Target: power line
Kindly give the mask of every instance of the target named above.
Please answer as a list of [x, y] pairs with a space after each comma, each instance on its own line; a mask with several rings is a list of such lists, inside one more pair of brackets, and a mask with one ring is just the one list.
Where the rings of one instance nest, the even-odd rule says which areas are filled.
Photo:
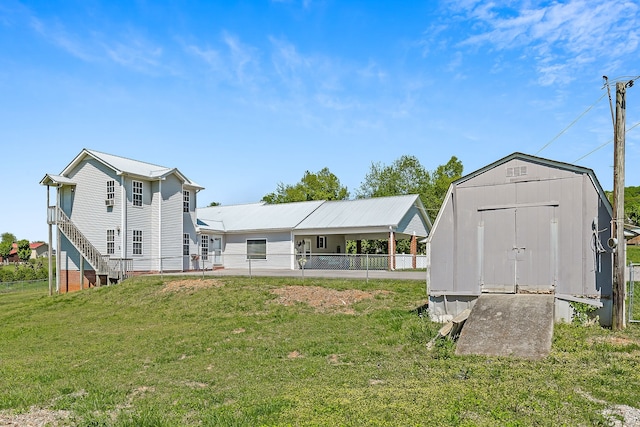
[[[613, 138], [605, 143], [597, 147], [588, 153], [581, 157], [575, 160], [574, 163], [576, 163], [581, 160], [585, 158], [604, 147], [613, 142]], [[632, 130], [633, 129], [638, 126], [640, 126], [640, 121], [629, 128], [625, 131], [625, 134]]]
[[605, 92], [604, 94], [583, 112], [572, 122], [564, 129], [553, 138], [547, 143], [539, 150], [534, 154], [537, 155], [546, 148], [557, 139], [565, 132], [570, 128], [588, 112], [599, 102], [603, 99], [606, 94]]

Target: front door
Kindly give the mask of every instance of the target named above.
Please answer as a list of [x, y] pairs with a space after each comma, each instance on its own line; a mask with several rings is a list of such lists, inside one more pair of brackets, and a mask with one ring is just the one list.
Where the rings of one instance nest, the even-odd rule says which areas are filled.
[[557, 225], [555, 205], [542, 205], [488, 210], [482, 211], [478, 237], [480, 283], [482, 292], [512, 293], [521, 292], [548, 292], [554, 289], [557, 279]]

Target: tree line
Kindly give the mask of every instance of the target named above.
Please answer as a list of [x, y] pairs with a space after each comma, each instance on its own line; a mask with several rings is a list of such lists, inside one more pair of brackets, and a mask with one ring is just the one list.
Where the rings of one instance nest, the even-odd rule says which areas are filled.
[[[388, 165], [377, 162], [373, 162], [361, 185], [355, 192], [355, 198], [368, 198], [414, 194], [418, 194], [425, 207], [433, 216], [437, 213], [451, 182], [461, 177], [463, 172], [462, 162], [453, 155], [446, 164], [438, 166], [435, 170], [429, 171], [423, 166], [417, 157], [410, 155], [403, 155]], [[278, 183], [275, 191], [267, 194], [261, 200], [270, 204], [317, 200], [345, 200], [350, 198], [350, 193], [347, 187], [342, 185], [338, 177], [326, 167], [315, 173], [306, 170], [301, 180], [295, 184]]]
[[42, 260], [30, 260], [31, 255], [30, 242], [25, 239], [17, 240], [13, 233], [5, 232], [0, 235], [0, 257], [4, 260], [8, 259], [13, 248], [13, 244], [16, 243], [17, 249], [17, 254], [22, 264], [17, 263], [12, 266], [0, 266], [0, 283], [14, 282], [19, 281], [43, 280], [48, 278], [48, 268], [43, 264]]
[[[463, 170], [462, 162], [454, 156], [445, 164], [439, 166], [433, 171], [427, 170], [415, 156], [403, 155], [388, 165], [377, 162], [373, 162], [363, 181], [355, 193], [355, 198], [368, 198], [418, 194], [430, 217], [434, 218], [440, 207], [452, 182], [462, 176]], [[264, 196], [261, 201], [271, 204], [318, 200], [349, 200], [350, 193], [347, 187], [342, 185], [338, 177], [326, 167], [315, 173], [306, 170], [301, 180], [295, 184], [278, 183], [276, 190]], [[360, 253], [388, 253], [388, 239], [362, 240], [360, 244]], [[400, 239], [396, 244], [397, 253], [410, 253], [410, 241]], [[357, 253], [357, 243], [354, 241], [347, 241], [346, 253]], [[419, 243], [418, 252], [424, 252], [424, 245]]]

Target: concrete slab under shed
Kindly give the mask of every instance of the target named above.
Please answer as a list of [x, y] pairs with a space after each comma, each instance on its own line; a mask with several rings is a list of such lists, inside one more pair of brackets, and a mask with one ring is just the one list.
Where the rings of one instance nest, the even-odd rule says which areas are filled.
[[554, 317], [554, 295], [524, 294], [483, 294], [478, 299], [465, 323], [457, 343], [456, 354], [465, 355], [512, 356], [533, 359], [545, 358], [550, 352], [553, 333]]

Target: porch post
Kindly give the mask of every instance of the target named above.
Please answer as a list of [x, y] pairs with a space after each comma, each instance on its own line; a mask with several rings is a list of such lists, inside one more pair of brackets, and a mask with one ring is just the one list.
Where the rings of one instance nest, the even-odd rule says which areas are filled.
[[395, 270], [395, 242], [394, 233], [392, 228], [390, 225], [389, 230], [389, 242], [388, 246], [389, 258], [389, 269], [391, 270]]
[[50, 297], [53, 293], [53, 274], [52, 255], [53, 251], [52, 238], [52, 228], [53, 226], [50, 209], [50, 186], [48, 185], [46, 186], [47, 192], [47, 211], [48, 233], [48, 291]]
[[410, 247], [410, 251], [412, 258], [412, 268], [415, 269], [417, 268], [417, 237], [415, 233], [416, 232], [414, 232], [411, 238]]

